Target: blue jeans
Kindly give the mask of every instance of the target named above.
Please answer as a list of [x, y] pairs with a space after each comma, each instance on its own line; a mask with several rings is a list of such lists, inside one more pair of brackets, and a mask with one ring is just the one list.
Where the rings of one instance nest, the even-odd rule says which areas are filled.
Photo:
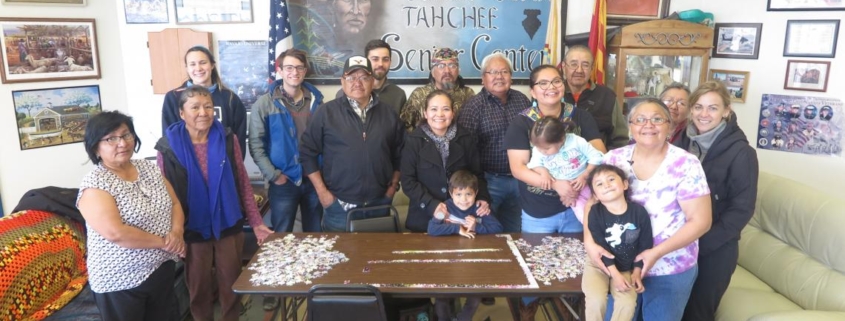
[[500, 175], [485, 173], [488, 191], [492, 199], [490, 206], [493, 214], [503, 226], [503, 232], [508, 233], [517, 233], [521, 231], [521, 220], [519, 216], [521, 212], [519, 201], [518, 181], [513, 176]]
[[522, 222], [522, 233], [578, 233], [583, 232], [583, 225], [576, 217], [572, 209], [570, 208], [565, 211], [546, 218], [535, 218], [523, 211], [521, 216]]
[[[643, 279], [643, 284], [646, 291], [638, 296], [637, 314], [633, 320], [664, 321], [676, 321], [681, 320], [693, 285], [698, 273], [698, 264], [688, 270], [679, 274], [660, 276], [651, 276]], [[613, 309], [613, 299], [609, 296], [607, 311], [605, 320], [609, 320], [610, 314]]]
[[[330, 206], [324, 209], [324, 211], [322, 223], [323, 231], [328, 232], [346, 232], [347, 222], [347, 213], [336, 199]], [[351, 219], [360, 219], [378, 217], [389, 215], [389, 210], [386, 209], [382, 210], [357, 212]], [[356, 208], [369, 207], [384, 205], [388, 205], [392, 203], [392, 199], [385, 196], [374, 199], [358, 205]]]
[[290, 179], [284, 185], [277, 185], [270, 182], [268, 193], [271, 211], [271, 221], [273, 232], [292, 232], [298, 206], [301, 213], [302, 218], [302, 228], [304, 232], [320, 232], [321, 228], [320, 224], [323, 213], [323, 209], [319, 202], [318, 196], [310, 180], [304, 178], [300, 186], [296, 186]]

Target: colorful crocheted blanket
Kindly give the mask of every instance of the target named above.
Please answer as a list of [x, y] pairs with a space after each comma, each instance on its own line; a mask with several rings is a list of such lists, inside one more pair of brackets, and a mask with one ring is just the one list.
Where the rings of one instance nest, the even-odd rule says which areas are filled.
[[0, 308], [0, 320], [41, 320], [63, 307], [81, 291], [87, 282], [87, 269], [85, 261], [86, 249], [84, 228], [81, 224], [48, 212], [38, 211], [22, 211], [0, 218]]

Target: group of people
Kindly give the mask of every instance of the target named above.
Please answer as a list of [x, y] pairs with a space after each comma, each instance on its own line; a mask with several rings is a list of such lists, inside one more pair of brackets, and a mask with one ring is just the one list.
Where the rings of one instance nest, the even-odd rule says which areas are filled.
[[[603, 320], [606, 310], [616, 320], [631, 320], [638, 314], [646, 320], [712, 320], [737, 262], [739, 233], [753, 214], [758, 170], [756, 155], [735, 120], [727, 90], [721, 83], [707, 82], [692, 92], [682, 84], [668, 85], [658, 99], [648, 99], [631, 107], [626, 119], [612, 89], [589, 81], [594, 59], [587, 47], [570, 47], [560, 68], [550, 65], [535, 66], [530, 75], [529, 96], [511, 88], [512, 62], [502, 53], [492, 53], [482, 60], [482, 88], [477, 94], [462, 82], [457, 52], [448, 48], [437, 49], [432, 56], [430, 83], [414, 90], [408, 99], [402, 89], [388, 81], [391, 47], [381, 39], [367, 42], [363, 55], [347, 58], [340, 81], [342, 88], [331, 101], [304, 79], [309, 66], [305, 52], [293, 48], [281, 53], [275, 63], [277, 79], [253, 106], [249, 120], [240, 99], [220, 81], [213, 55], [204, 47], [189, 48], [185, 60], [189, 81], [166, 95], [162, 113], [162, 137], [156, 144], [158, 167], [131, 157], [141, 147], [130, 116], [106, 111], [92, 118], [86, 127], [85, 148], [95, 168], [84, 178], [77, 203], [88, 224], [90, 282], [104, 320], [171, 320], [175, 305], [172, 297], [173, 261], [184, 257], [193, 320], [212, 320], [215, 281], [223, 320], [237, 320], [240, 306], [231, 288], [240, 271], [244, 221], [252, 227], [260, 244], [273, 232], [291, 232], [297, 211], [301, 213], [304, 232], [345, 232], [349, 210], [390, 204], [399, 187], [411, 199], [405, 227], [412, 232], [473, 237], [478, 233], [582, 233], [589, 258], [582, 278], [589, 320]], [[271, 227], [265, 226], [257, 211], [243, 161], [247, 148], [269, 184]], [[439, 320], [470, 320], [479, 302], [471, 299], [457, 316], [452, 316], [447, 300], [436, 300]], [[519, 309], [523, 320], [533, 319], [539, 300], [524, 297]], [[386, 211], [363, 210], [352, 219], [384, 216]]]

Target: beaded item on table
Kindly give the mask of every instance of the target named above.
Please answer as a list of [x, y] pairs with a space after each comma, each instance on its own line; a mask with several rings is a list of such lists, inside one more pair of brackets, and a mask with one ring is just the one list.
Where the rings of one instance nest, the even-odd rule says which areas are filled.
[[247, 268], [255, 272], [250, 280], [254, 286], [290, 286], [298, 283], [311, 284], [313, 280], [326, 274], [335, 265], [350, 260], [341, 252], [332, 250], [338, 237], [327, 238], [326, 236], [314, 237], [309, 235], [298, 240], [292, 233], [283, 238], [273, 240], [262, 245], [263, 250], [259, 253], [255, 262]]
[[491, 252], [496, 252], [501, 251], [501, 249], [491, 248], [482, 248], [478, 249], [454, 249], [432, 250], [412, 250], [392, 251], [392, 254], [439, 254], [462, 253], [468, 253]]
[[396, 264], [419, 263], [509, 263], [514, 261], [510, 259], [398, 259], [396, 260], [373, 260], [366, 262], [369, 264]]
[[547, 236], [542, 239], [542, 244], [535, 246], [530, 245], [526, 240], [520, 239], [514, 242], [519, 249], [526, 253], [526, 260], [533, 276], [546, 285], [551, 285], [551, 281], [557, 280], [562, 282], [569, 278], [574, 278], [581, 274], [585, 263], [586, 251], [582, 241], [572, 238]]

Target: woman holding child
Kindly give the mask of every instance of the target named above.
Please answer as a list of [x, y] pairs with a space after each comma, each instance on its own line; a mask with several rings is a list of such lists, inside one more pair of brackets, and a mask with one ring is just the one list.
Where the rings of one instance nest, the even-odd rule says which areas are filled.
[[423, 123], [407, 136], [402, 153], [401, 180], [403, 190], [410, 200], [410, 204], [406, 221], [406, 228], [414, 232], [426, 232], [431, 219], [436, 212], [448, 213], [445, 202], [449, 197], [449, 189], [448, 182], [451, 174], [459, 170], [467, 170], [478, 177], [478, 194], [476, 203], [479, 207], [478, 212], [482, 216], [490, 213], [489, 204], [490, 197], [488, 193], [478, 153], [476, 136], [456, 124], [450, 96], [445, 91], [435, 90], [427, 96]]
[[700, 320], [714, 320], [716, 310], [729, 284], [738, 260], [738, 242], [741, 231], [752, 217], [755, 207], [759, 167], [755, 150], [750, 146], [743, 131], [738, 126], [735, 115], [731, 110], [730, 97], [724, 85], [720, 82], [709, 81], [702, 84], [691, 94], [691, 112], [689, 125], [685, 125], [681, 138], [673, 144], [692, 154], [701, 161], [710, 191], [712, 206], [712, 222], [710, 230], [699, 239], [698, 274], [685, 310], [683, 320], [687, 321]]
[[[563, 80], [560, 70], [551, 65], [543, 65], [534, 69], [530, 75], [530, 89], [534, 101], [533, 105], [516, 116], [509, 126], [504, 141], [512, 174], [519, 182], [520, 203], [522, 208], [521, 232], [526, 233], [579, 233], [584, 227], [567, 204], [573, 204], [579, 192], [573, 186], [573, 181], [557, 180], [551, 184], [552, 189], [544, 189], [550, 181], [528, 167], [532, 155], [531, 132], [536, 122], [546, 116], [551, 116], [562, 122], [572, 123], [568, 131], [579, 136], [601, 153], [606, 150], [595, 122], [590, 113], [576, 108], [572, 105], [561, 103], [564, 92]], [[520, 318], [524, 320], [533, 320], [539, 301], [534, 298], [523, 298], [520, 307]]]
[[[608, 152], [604, 158], [604, 163], [618, 167], [628, 176], [630, 200], [645, 207], [651, 219], [654, 246], [636, 256], [635, 262], [642, 261], [643, 290], [642, 297], [642, 314], [645, 320], [680, 320], [698, 271], [698, 240], [711, 226], [711, 212], [710, 193], [700, 161], [694, 156], [668, 143], [671, 127], [671, 116], [667, 106], [657, 99], [648, 99], [632, 107], [628, 117], [632, 137], [637, 143]], [[593, 264], [609, 274], [600, 257], [613, 257], [609, 252], [597, 245], [588, 228], [584, 236], [585, 246]], [[585, 222], [589, 222], [589, 216], [585, 212]]]

